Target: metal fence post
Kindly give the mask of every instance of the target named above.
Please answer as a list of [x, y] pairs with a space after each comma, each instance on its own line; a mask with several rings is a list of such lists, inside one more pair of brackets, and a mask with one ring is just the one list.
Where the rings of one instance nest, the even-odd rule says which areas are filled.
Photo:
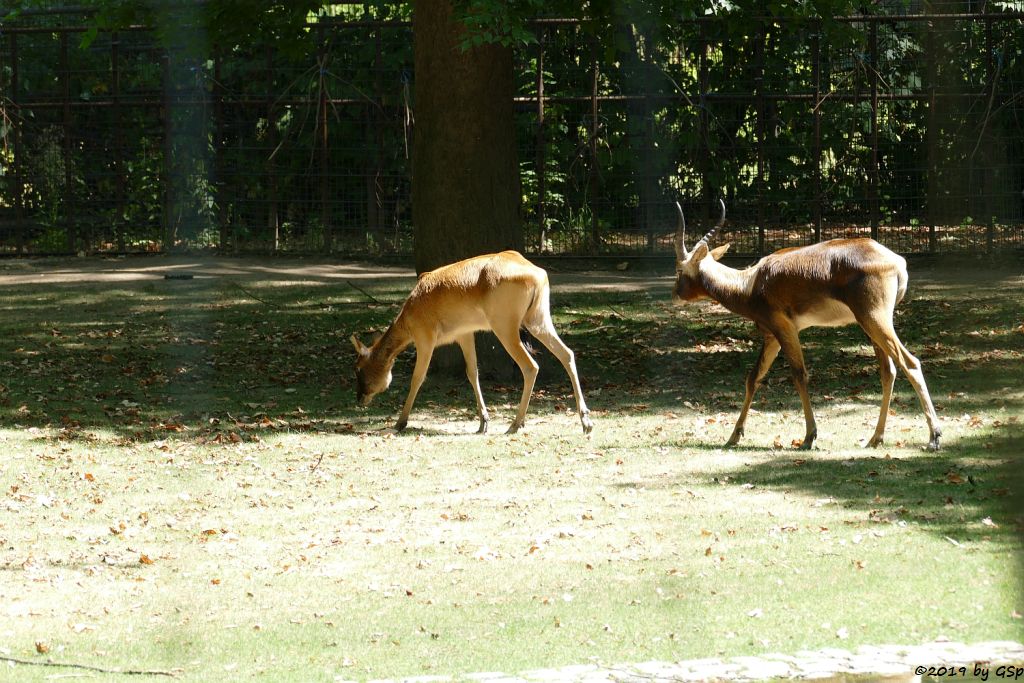
[[812, 207], [815, 242], [820, 242], [822, 237], [822, 169], [821, 122], [821, 107], [823, 103], [821, 97], [821, 39], [822, 23], [820, 19], [814, 22], [814, 33], [812, 37], [812, 75], [814, 91], [813, 108], [812, 112], [813, 118], [813, 203]]
[[937, 54], [934, 37], [935, 33], [933, 23], [929, 22], [925, 25], [924, 50], [926, 67], [924, 89], [928, 92], [927, 110], [925, 128], [926, 180], [927, 185], [925, 202], [928, 231], [928, 252], [935, 253], [937, 246], [936, 226], [938, 197], [937, 185], [938, 179], [937, 161], [938, 149], [938, 135], [936, 110]]
[[698, 114], [698, 131], [699, 139], [698, 144], [697, 163], [701, 180], [701, 193], [704, 212], [710, 214], [714, 199], [711, 185], [710, 172], [711, 151], [710, 144], [710, 116], [707, 96], [709, 85], [708, 51], [710, 50], [710, 43], [705, 34], [705, 23], [698, 23]]
[[644, 88], [640, 110], [644, 125], [642, 152], [643, 158], [639, 166], [641, 174], [639, 192], [641, 207], [640, 213], [646, 235], [646, 249], [648, 253], [654, 254], [656, 246], [656, 235], [654, 202], [658, 194], [657, 181], [654, 174], [657, 166], [654, 160], [655, 154], [655, 146], [654, 137], [656, 132], [654, 110], [650, 89], [651, 84], [647, 73], [648, 67], [645, 59], [640, 65], [644, 76], [641, 80]]
[[[372, 145], [372, 159], [369, 166], [366, 179], [367, 203], [367, 225], [377, 249], [383, 249], [384, 237], [383, 223], [382, 178], [384, 171], [384, 127], [383, 115], [384, 99], [382, 83], [383, 57], [383, 29], [378, 23], [374, 28], [373, 37], [375, 45], [373, 87], [373, 100], [366, 105], [369, 133], [366, 138]], [[399, 245], [395, 243], [394, 248], [398, 249]]]
[[173, 101], [171, 72], [170, 65], [170, 55], [165, 51], [160, 55], [162, 86], [162, 105], [160, 111], [163, 139], [162, 143], [163, 155], [162, 201], [163, 209], [161, 218], [164, 250], [169, 251], [175, 247], [175, 226], [173, 217], [174, 205], [174, 183], [173, 136], [172, 107]]
[[869, 196], [871, 228], [871, 238], [878, 240], [880, 206], [879, 205], [879, 173], [878, 150], [878, 39], [877, 22], [871, 21], [869, 32], [869, 66], [871, 109], [871, 122], [870, 127], [871, 143], [871, 151], [869, 171]]
[[62, 87], [61, 96], [63, 137], [64, 189], [63, 206], [66, 247], [69, 252], [73, 253], [77, 251], [76, 227], [74, 223], [74, 182], [72, 169], [73, 165], [72, 125], [70, 85], [70, 71], [68, 51], [68, 33], [65, 29], [59, 33], [60, 53], [60, 68]]
[[13, 150], [14, 154], [12, 168], [15, 219], [17, 223], [16, 248], [19, 253], [23, 253], [27, 250], [28, 236], [28, 230], [24, 210], [24, 180], [22, 172], [22, 165], [24, 161], [24, 152], [22, 142], [22, 132], [23, 118], [20, 111], [19, 102], [19, 68], [17, 34], [9, 33], [11, 60], [11, 98], [13, 112], [10, 118], [13, 129]]
[[537, 124], [535, 136], [535, 165], [538, 191], [536, 208], [538, 225], [538, 252], [542, 253], [545, 249], [546, 237], [546, 156], [545, 133], [544, 80], [544, 45], [546, 37], [546, 29], [541, 28], [538, 43], [536, 78], [537, 102]]
[[756, 65], [756, 75], [754, 79], [756, 118], [755, 122], [757, 145], [756, 149], [757, 167], [757, 195], [758, 205], [757, 209], [758, 223], [758, 255], [764, 255], [766, 251], [765, 206], [765, 168], [764, 147], [766, 132], [764, 87], [765, 57], [764, 52], [767, 30], [766, 21], [762, 20], [759, 25], [754, 45]]
[[122, 119], [120, 89], [120, 36], [119, 32], [112, 32], [111, 37], [111, 86], [113, 133], [112, 137], [114, 156], [112, 163], [115, 181], [115, 211], [114, 224], [116, 248], [120, 252], [124, 252], [126, 248], [125, 239], [125, 223], [128, 210], [126, 204], [126, 193], [124, 173], [124, 138], [122, 134]]
[[330, 193], [328, 179], [329, 168], [328, 127], [327, 121], [328, 107], [326, 88], [326, 44], [324, 25], [322, 21], [318, 23], [317, 38], [318, 47], [317, 52], [319, 86], [318, 99], [318, 139], [320, 148], [319, 161], [319, 195], [321, 227], [324, 237], [324, 250], [328, 253], [333, 250], [333, 237], [330, 216]]
[[599, 73], [596, 46], [593, 40], [591, 40], [591, 114], [591, 124], [589, 146], [591, 161], [589, 184], [589, 199], [591, 211], [592, 251], [595, 255], [600, 252], [600, 238], [597, 205], [597, 195], [599, 182], [597, 133], [599, 125], [598, 120], [598, 95]]
[[265, 114], [267, 118], [267, 144], [270, 151], [266, 158], [264, 166], [267, 178], [268, 196], [267, 212], [266, 217], [267, 227], [271, 242], [271, 252], [277, 252], [280, 248], [280, 229], [278, 199], [278, 181], [274, 156], [277, 145], [277, 133], [275, 121], [274, 101], [273, 47], [267, 46], [265, 55], [267, 91], [265, 101]]
[[[993, 193], [990, 182], [985, 182], [986, 178], [992, 176], [991, 169], [994, 159], [990, 156], [988, 160], [988, 169], [983, 167], [980, 175], [982, 179], [980, 197], [986, 223], [986, 254], [993, 253], [995, 237], [995, 217], [992, 210], [992, 201]], [[994, 61], [994, 49], [992, 25], [991, 17], [986, 16], [984, 21], [985, 29], [986, 74], [991, 91], [990, 96], [990, 102], [995, 100], [996, 82], [996, 73]], [[981, 136], [985, 131], [986, 127], [983, 123]]]
[[219, 46], [215, 45], [213, 49], [214, 73], [212, 93], [214, 122], [213, 159], [214, 178], [213, 187], [218, 225], [218, 249], [222, 251], [233, 245], [231, 238], [227, 208], [228, 201], [225, 174], [226, 165], [224, 161], [225, 136], [224, 113], [224, 87], [222, 79], [222, 55]]

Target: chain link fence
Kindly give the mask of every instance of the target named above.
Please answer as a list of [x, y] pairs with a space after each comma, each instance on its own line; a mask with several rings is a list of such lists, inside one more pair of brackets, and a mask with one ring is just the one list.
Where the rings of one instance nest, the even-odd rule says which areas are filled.
[[[517, 130], [527, 252], [560, 255], [670, 255], [677, 198], [694, 226], [714, 216], [719, 196], [728, 204], [730, 221], [722, 237], [747, 256], [838, 236], [870, 235], [902, 253], [1019, 250], [1024, 240], [1024, 14], [1002, 12], [855, 16], [832, 21], [717, 18], [681, 19], [666, 36], [623, 29], [613, 67], [603, 43], [575, 19], [539, 19], [534, 24], [539, 40], [517, 53]], [[82, 49], [83, 17], [68, 9], [26, 13], [0, 28], [0, 254], [161, 251], [181, 247], [214, 247], [222, 250], [375, 256], [411, 253], [411, 156], [414, 117], [411, 25], [396, 8], [362, 16], [324, 17], [310, 25], [308, 49], [299, 54], [269, 45], [208, 49], [202, 58], [187, 57], [144, 26], [102, 33]], [[186, 21], [179, 40], [199, 41]]]

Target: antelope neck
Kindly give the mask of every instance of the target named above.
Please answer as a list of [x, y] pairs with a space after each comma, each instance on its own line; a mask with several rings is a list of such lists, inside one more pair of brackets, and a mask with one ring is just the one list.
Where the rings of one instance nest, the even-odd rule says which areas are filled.
[[710, 297], [732, 311], [741, 311], [746, 309], [746, 304], [750, 297], [750, 270], [737, 270], [724, 265], [709, 256], [702, 260], [699, 267], [698, 276], [701, 286], [709, 293]]
[[401, 353], [413, 340], [406, 330], [400, 318], [391, 325], [380, 339], [375, 346], [375, 355], [379, 354], [388, 364], [392, 363], [400, 352]]

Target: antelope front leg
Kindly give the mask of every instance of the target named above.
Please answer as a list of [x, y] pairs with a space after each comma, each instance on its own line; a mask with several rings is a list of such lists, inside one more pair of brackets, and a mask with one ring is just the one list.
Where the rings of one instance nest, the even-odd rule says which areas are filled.
[[733, 431], [726, 445], [733, 446], [737, 444], [744, 433], [744, 426], [753, 397], [763, 378], [772, 365], [780, 350], [780, 346], [776, 338], [770, 334], [766, 334], [756, 362], [747, 375], [745, 389], [746, 389], [744, 403]]
[[396, 431], [400, 432], [405, 429], [417, 394], [424, 380], [431, 361], [433, 347], [417, 347], [417, 351], [416, 362], [411, 381], [409, 392], [399, 419], [395, 426]]

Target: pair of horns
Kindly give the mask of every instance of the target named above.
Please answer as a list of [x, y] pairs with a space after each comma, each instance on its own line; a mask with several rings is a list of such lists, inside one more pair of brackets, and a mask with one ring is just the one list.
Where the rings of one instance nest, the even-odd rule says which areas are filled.
[[[675, 237], [675, 248], [678, 260], [682, 261], [687, 258], [688, 252], [685, 246], [685, 217], [679, 201], [675, 202], [679, 217], [679, 221]], [[716, 231], [724, 225], [726, 214], [726, 208], [723, 200], [719, 198], [719, 204], [721, 208], [721, 215], [717, 224], [699, 240], [707, 244]]]

